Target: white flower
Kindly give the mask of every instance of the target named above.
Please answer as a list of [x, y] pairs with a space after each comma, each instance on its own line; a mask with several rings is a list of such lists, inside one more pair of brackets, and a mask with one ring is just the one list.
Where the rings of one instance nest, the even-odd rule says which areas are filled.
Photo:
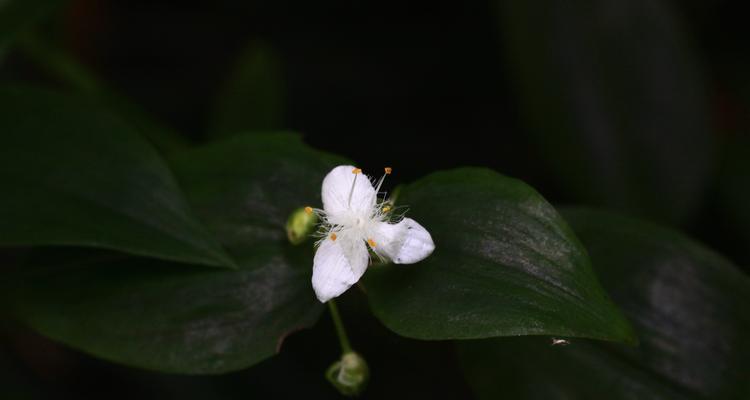
[[386, 175], [391, 173], [391, 168], [385, 168], [385, 175], [378, 181], [376, 189], [367, 177], [361, 174], [361, 170], [352, 166], [337, 166], [323, 179], [322, 190], [323, 210], [306, 207], [308, 213], [316, 212], [322, 219], [321, 234], [314, 260], [312, 284], [317, 297], [321, 302], [325, 302], [341, 294], [358, 281], [365, 271], [370, 261], [368, 247], [380, 258], [399, 264], [409, 264], [418, 262], [430, 255], [435, 247], [432, 238], [426, 229], [410, 218], [403, 218], [396, 223], [390, 223], [391, 215], [391, 208], [384, 198], [379, 201], [378, 192]]

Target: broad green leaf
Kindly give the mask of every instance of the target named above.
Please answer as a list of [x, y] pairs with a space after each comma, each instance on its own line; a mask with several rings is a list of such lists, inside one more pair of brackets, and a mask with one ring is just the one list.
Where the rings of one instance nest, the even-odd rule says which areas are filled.
[[10, 43], [18, 33], [26, 29], [43, 20], [59, 8], [66, 1], [62, 0], [37, 0], [33, 1], [23, 0], [0, 0], [0, 48], [4, 47]]
[[351, 163], [342, 158], [312, 149], [304, 144], [298, 135], [290, 133], [254, 133], [227, 138], [222, 141], [179, 154], [171, 158], [173, 168], [193, 207], [206, 224], [230, 250], [237, 248], [242, 249], [266, 242], [287, 242], [285, 226], [289, 215], [295, 210], [304, 206], [321, 204], [320, 193], [323, 178], [335, 165]]
[[14, 289], [13, 302], [18, 318], [35, 330], [51, 338], [96, 356], [122, 364], [166, 372], [196, 374], [214, 374], [240, 369], [254, 364], [276, 353], [287, 334], [314, 324], [323, 309], [310, 288], [311, 269], [305, 265], [310, 258], [310, 248], [270, 244], [254, 246], [241, 254], [235, 253], [240, 269], [234, 270], [172, 264], [158, 260], [133, 258], [118, 254], [85, 255], [50, 252], [26, 265], [27, 277]]
[[285, 87], [279, 58], [270, 46], [260, 41], [252, 41], [239, 55], [231, 73], [218, 94], [214, 108], [209, 133], [216, 135], [227, 135], [242, 132], [268, 131], [283, 128]]
[[710, 114], [707, 89], [700, 69], [679, 20], [665, 0], [636, 0], [624, 2], [609, 0], [565, 1], [511, 0], [502, 2], [502, 24], [509, 62], [514, 73], [521, 101], [521, 109], [533, 138], [538, 144], [550, 169], [569, 199], [581, 203], [603, 205], [672, 222], [682, 222], [689, 218], [700, 205], [714, 168], [715, 141], [709, 126]]
[[231, 266], [232, 262], [216, 241], [193, 216], [171, 172], [153, 148], [129, 126], [95, 103], [36, 88], [20, 86], [0, 87], [0, 178], [4, 184], [0, 204], [0, 245], [13, 246], [61, 245], [98, 247], [171, 260], [219, 266]]
[[176, 154], [170, 161], [188, 196], [201, 217], [237, 261], [240, 270], [201, 268], [133, 258], [114, 258], [87, 259], [76, 256], [64, 261], [44, 254], [44, 260], [25, 267], [28, 276], [11, 293], [18, 317], [40, 333], [97, 356], [120, 363], [161, 371], [196, 374], [220, 373], [250, 366], [276, 353], [282, 341], [289, 333], [313, 325], [323, 309], [313, 293], [311, 283], [313, 242], [298, 246], [288, 245], [285, 230], [286, 216], [300, 206], [320, 203], [320, 186], [326, 172], [344, 160], [307, 148], [296, 135], [288, 134], [254, 134], [247, 136], [234, 136], [227, 140]]
[[524, 183], [484, 169], [465, 168], [431, 175], [401, 190], [397, 203], [410, 207], [407, 215], [419, 222], [432, 234], [437, 248], [430, 257], [415, 265], [389, 265], [370, 269], [365, 276], [365, 285], [374, 313], [388, 328], [401, 335], [422, 339], [465, 339], [525, 335], [555, 335], [631, 342], [635, 341], [628, 323], [604, 293], [592, 271], [586, 252], [561, 217], [538, 193]]
[[750, 328], [750, 315], [744, 307], [750, 303], [750, 279], [725, 259], [679, 233], [644, 222], [599, 211], [573, 209], [562, 212], [587, 248], [604, 286], [633, 323], [641, 343], [637, 348], [583, 340], [572, 340], [569, 346], [551, 346], [549, 341], [521, 339], [500, 339], [459, 344], [468, 379], [482, 399], [513, 398], [537, 399], [737, 399], [750, 397], [750, 381], [746, 378], [750, 367], [750, 342], [746, 335]]

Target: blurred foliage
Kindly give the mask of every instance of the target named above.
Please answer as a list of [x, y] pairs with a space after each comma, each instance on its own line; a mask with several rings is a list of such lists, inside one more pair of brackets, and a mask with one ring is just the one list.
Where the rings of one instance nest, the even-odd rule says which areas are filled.
[[573, 3], [561, 0], [543, 1], [510, 0], [503, 3], [502, 12], [509, 63], [514, 67], [523, 113], [552, 173], [570, 201], [611, 207], [674, 223], [681, 223], [692, 218], [701, 203], [715, 165], [715, 139], [710, 129], [708, 93], [700, 65], [692, 51], [682, 25], [668, 2], [659, 0], [640, 0], [624, 2], [616, 0], [598, 0]]
[[718, 217], [711, 222], [716, 231], [720, 229], [726, 231], [730, 237], [725, 239], [721, 236], [710, 235], [712, 241], [719, 242], [725, 241], [736, 246], [731, 253], [738, 263], [745, 267], [746, 272], [750, 272], [750, 255], [746, 250], [750, 244], [750, 192], [750, 129], [746, 136], [734, 135], [729, 138], [726, 145], [724, 162], [717, 180], [717, 197], [714, 205], [717, 209]]
[[258, 41], [253, 41], [239, 55], [231, 73], [219, 92], [215, 103], [210, 125], [209, 132], [215, 135], [225, 135], [240, 132], [265, 131], [284, 129], [284, 111], [285, 107], [284, 98], [285, 89], [282, 75], [281, 62], [269, 45]]
[[65, 4], [65, 0], [39, 0], [35, 1], [13, 0], [2, 0], [0, 3], [0, 49], [10, 45], [17, 37], [22, 32], [33, 27], [43, 21]]
[[59, 82], [62, 86], [74, 92], [88, 96], [116, 111], [129, 122], [159, 149], [166, 152], [187, 147], [189, 141], [171, 128], [153, 118], [138, 105], [118, 93], [99, 78], [85, 66], [78, 62], [65, 51], [57, 46], [50, 40], [38, 34], [27, 34], [20, 38], [18, 48], [25, 56], [33, 60], [44, 70], [45, 74]]

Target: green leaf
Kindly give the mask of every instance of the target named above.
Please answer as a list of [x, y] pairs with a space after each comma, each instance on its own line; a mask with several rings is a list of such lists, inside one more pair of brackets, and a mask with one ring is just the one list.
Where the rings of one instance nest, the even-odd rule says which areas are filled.
[[21, 0], [0, 0], [0, 48], [10, 44], [18, 33], [45, 19], [62, 6], [65, 2], [64, 0], [37, 0], [33, 1]]
[[51, 338], [96, 356], [122, 364], [166, 372], [194, 374], [217, 374], [250, 366], [276, 353], [287, 335], [315, 323], [323, 309], [310, 288], [311, 270], [305, 263], [310, 260], [310, 248], [304, 248], [269, 244], [256, 246], [237, 257], [239, 270], [221, 269], [172, 264], [152, 259], [139, 259], [117, 254], [84, 255], [48, 252], [24, 267], [28, 273], [13, 295], [13, 305], [19, 319], [35, 330]]
[[215, 135], [227, 135], [242, 132], [268, 131], [283, 128], [283, 122], [285, 107], [285, 86], [282, 75], [280, 59], [270, 46], [260, 41], [253, 41], [239, 54], [232, 72], [218, 93], [209, 131]]
[[351, 163], [340, 157], [314, 150], [304, 144], [298, 135], [282, 132], [278, 133], [255, 133], [231, 137], [209, 145], [180, 153], [171, 158], [171, 164], [193, 207], [206, 224], [230, 250], [248, 248], [259, 243], [287, 241], [286, 224], [289, 215], [298, 208], [310, 205], [321, 204], [320, 191], [323, 178], [335, 165]]
[[750, 315], [744, 308], [750, 301], [750, 280], [724, 258], [676, 232], [637, 220], [598, 211], [571, 209], [563, 213], [587, 248], [605, 287], [632, 322], [641, 342], [638, 348], [582, 340], [560, 347], [540, 340], [502, 339], [459, 344], [467, 378], [482, 399], [506, 398], [553, 399], [587, 398], [594, 399], [738, 399], [750, 396], [750, 380], [746, 379], [750, 366], [750, 342], [746, 335], [750, 328]]
[[415, 265], [391, 265], [371, 269], [365, 276], [365, 285], [374, 313], [388, 328], [401, 335], [421, 339], [464, 339], [524, 335], [555, 335], [631, 342], [635, 341], [628, 323], [607, 297], [592, 272], [587, 254], [561, 217], [538, 193], [524, 183], [484, 169], [465, 168], [431, 175], [401, 190], [398, 202], [409, 207], [409, 214], [432, 234], [437, 249], [430, 257]]
[[171, 260], [217, 266], [232, 266], [232, 262], [213, 237], [194, 218], [171, 172], [153, 148], [139, 136], [137, 131], [94, 103], [33, 87], [10, 86], [0, 88], [0, 178], [4, 185], [0, 203], [0, 245], [62, 245], [98, 247]]
[[502, 23], [508, 58], [515, 75], [521, 100], [521, 109], [529, 128], [553, 174], [569, 199], [579, 203], [603, 205], [672, 222], [682, 222], [689, 218], [701, 204], [715, 165], [716, 144], [710, 128], [710, 109], [706, 84], [679, 20], [668, 3], [662, 0], [639, 0], [617, 3], [593, 0], [573, 3], [564, 0], [548, 1], [511, 0], [502, 3]]
[[97, 259], [88, 259], [75, 255], [66, 260], [52, 253], [24, 268], [27, 275], [12, 292], [12, 302], [19, 318], [40, 333], [97, 356], [120, 363], [161, 371], [194, 374], [222, 373], [250, 366], [278, 352], [280, 344], [289, 333], [315, 324], [323, 306], [315, 298], [311, 284], [313, 242], [298, 246], [288, 244], [285, 225], [289, 213], [301, 205], [320, 203], [320, 183], [333, 166], [346, 161], [308, 148], [295, 134], [255, 134], [239, 136], [174, 155], [170, 162], [199, 214], [237, 261], [240, 270], [201, 268], [133, 258], [113, 258], [108, 253]]

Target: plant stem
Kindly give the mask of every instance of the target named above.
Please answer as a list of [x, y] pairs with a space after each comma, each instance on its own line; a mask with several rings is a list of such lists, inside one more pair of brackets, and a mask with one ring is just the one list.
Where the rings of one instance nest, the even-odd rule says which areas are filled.
[[344, 354], [352, 352], [351, 346], [345, 329], [336, 305], [334, 300], [329, 300], [327, 303], [329, 307], [330, 314], [335, 326], [337, 334], [341, 347], [342, 351]]

